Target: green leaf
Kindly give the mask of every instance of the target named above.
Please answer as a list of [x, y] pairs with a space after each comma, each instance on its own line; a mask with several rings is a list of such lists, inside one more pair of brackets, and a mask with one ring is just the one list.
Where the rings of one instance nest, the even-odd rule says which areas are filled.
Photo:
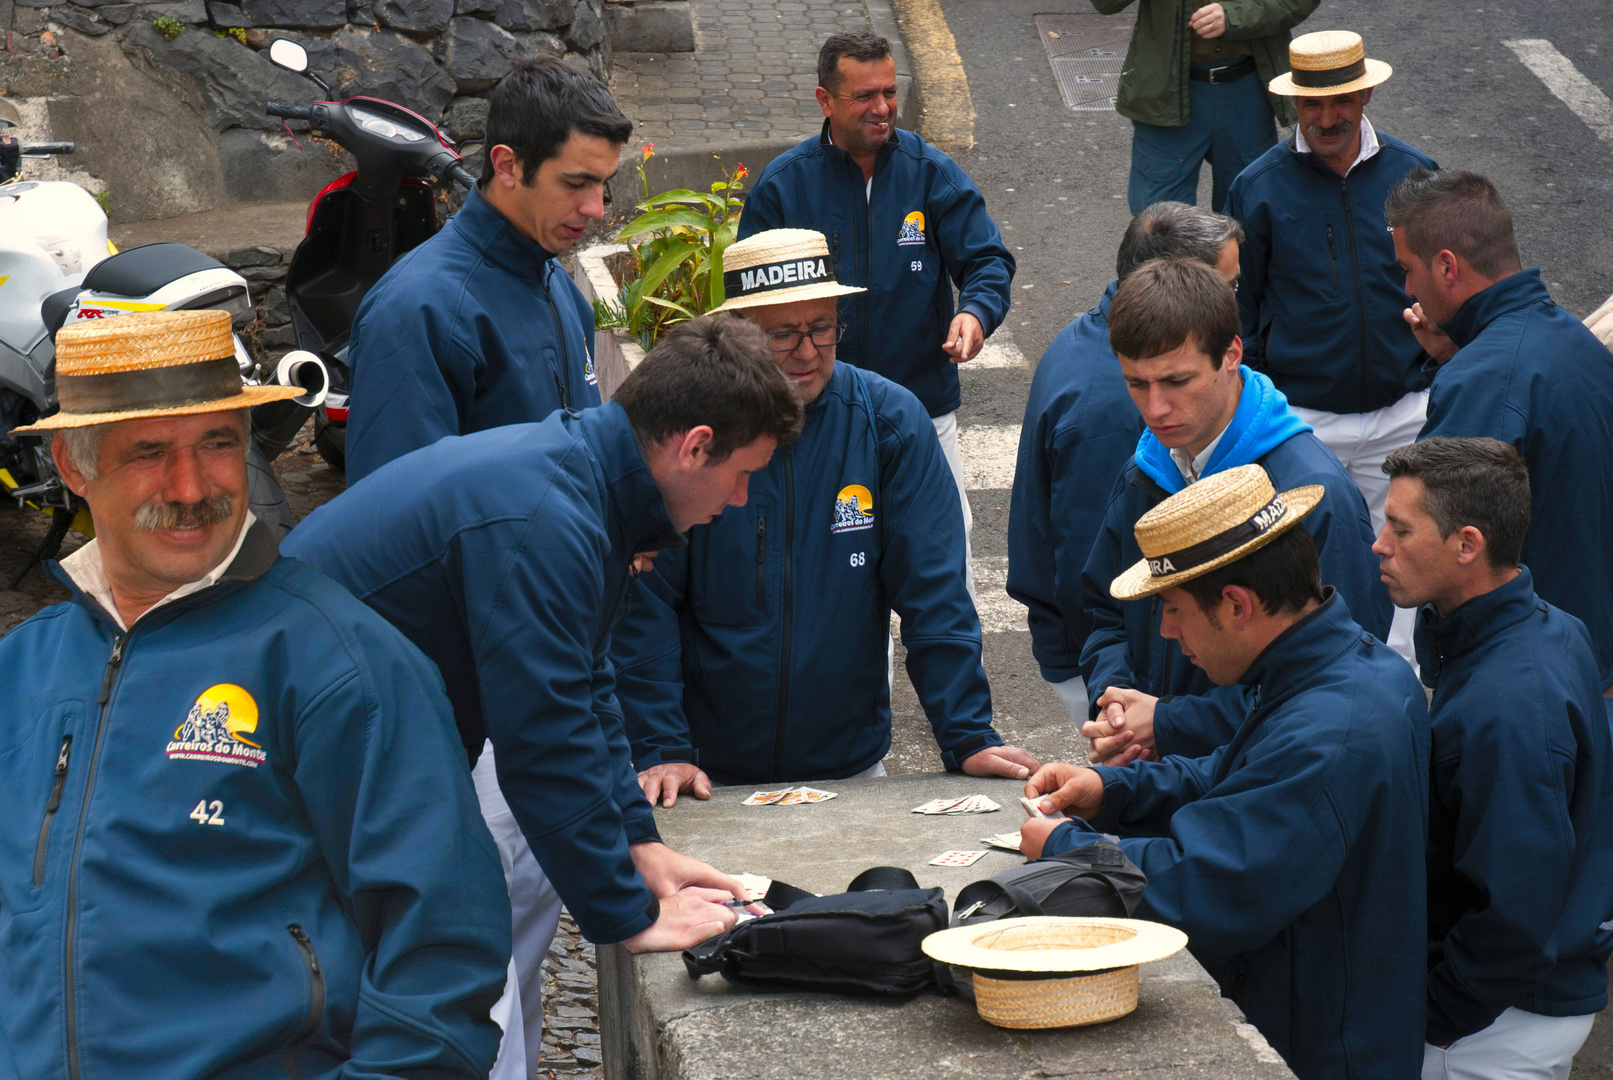
[[670, 246], [653, 265], [641, 277], [641, 290], [646, 297], [653, 297], [656, 290], [665, 280], [699, 249], [699, 245], [693, 242], [685, 242], [684, 244]]
[[644, 298], [650, 302], [683, 314], [688, 319], [693, 319], [697, 317], [695, 313], [683, 306], [668, 300], [653, 296], [649, 296]]
[[678, 208], [654, 210], [645, 213], [628, 224], [618, 233], [616, 239], [621, 240], [665, 229], [684, 228], [699, 230], [710, 229], [710, 220], [707, 215], [691, 209]]

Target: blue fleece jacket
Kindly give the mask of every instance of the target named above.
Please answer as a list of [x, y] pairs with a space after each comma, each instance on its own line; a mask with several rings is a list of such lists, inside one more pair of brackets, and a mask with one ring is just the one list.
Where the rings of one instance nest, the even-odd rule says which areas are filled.
[[1613, 355], [1579, 320], [1553, 302], [1535, 267], [1505, 278], [1467, 300], [1443, 328], [1461, 348], [1437, 372], [1431, 387], [1427, 420], [1419, 436], [1490, 436], [1512, 444], [1522, 456], [1531, 478], [1531, 521], [1521, 559], [1533, 569], [1536, 592], [1548, 602], [1579, 618], [1589, 630], [1604, 690], [1613, 684], [1613, 485]]
[[[1230, 739], [1247, 709], [1237, 688], [1213, 688], [1204, 672], [1184, 659], [1176, 643], [1159, 636], [1160, 603], [1157, 597], [1121, 603], [1108, 592], [1112, 580], [1142, 557], [1132, 529], [1143, 514], [1186, 484], [1167, 451], [1151, 433], [1145, 432], [1111, 492], [1104, 521], [1082, 573], [1081, 595], [1093, 625], [1080, 661], [1093, 705], [1109, 686], [1132, 687], [1163, 699], [1155, 708], [1154, 728], [1157, 747], [1162, 754], [1203, 755]], [[1285, 399], [1266, 377], [1245, 367], [1243, 394], [1234, 416], [1205, 469], [1205, 475], [1256, 462], [1266, 470], [1278, 492], [1316, 483], [1326, 488], [1322, 502], [1303, 519], [1317, 546], [1324, 583], [1335, 587], [1354, 618], [1381, 640], [1388, 633], [1393, 607], [1379, 578], [1377, 558], [1369, 551], [1375, 535], [1363, 498], [1339, 461], [1287, 407]], [[1176, 695], [1206, 695], [1223, 706], [1217, 711], [1196, 708], [1178, 718]]]
[[957, 410], [961, 400], [957, 369], [941, 346], [954, 316], [953, 287], [958, 289], [957, 310], [973, 313], [989, 337], [1008, 314], [1015, 263], [973, 182], [953, 160], [912, 132], [894, 130], [875, 161], [871, 197], [860, 167], [830, 141], [827, 120], [822, 131], [769, 163], [747, 199], [737, 235], [741, 239], [772, 228], [808, 228], [826, 235], [841, 284], [867, 287], [868, 292], [842, 297], [839, 310], [848, 327], [837, 352], [840, 358], [902, 384], [918, 396], [932, 418]]
[[694, 761], [718, 783], [766, 783], [851, 776], [881, 761], [891, 745], [891, 721], [886, 642], [893, 608], [901, 618], [908, 670], [949, 770], [971, 754], [1002, 742], [992, 727], [990, 689], [981, 661], [981, 627], [967, 590], [964, 533], [955, 484], [922, 404], [901, 385], [838, 362], [823, 393], [806, 408], [803, 434], [750, 479], [748, 502], [691, 531], [689, 547], [660, 555], [653, 573], [639, 577], [612, 642], [619, 694], [638, 769], [670, 761]]
[[72, 599], [47, 608], [0, 640], [0, 822], [0, 1061], [27, 1078], [318, 1077], [486, 1077], [501, 1038], [488, 1012], [502, 990], [511, 947], [510, 910], [498, 854], [480, 816], [437, 671], [398, 632], [320, 573], [278, 555], [267, 527], [257, 524], [217, 584], [147, 612], [127, 631], [55, 566]]
[[1108, 311], [1118, 283], [1111, 281], [1098, 305], [1063, 328], [1042, 356], [1033, 378], [1021, 431], [1008, 523], [1008, 594], [1027, 607], [1033, 654], [1045, 679], [1059, 683], [1080, 675], [1079, 657], [1092, 624], [1080, 599], [1080, 576], [1100, 527], [1114, 478], [1131, 454], [1144, 427], [1130, 397], [1108, 338]]
[[1426, 355], [1405, 328], [1400, 312], [1409, 305], [1383, 208], [1389, 190], [1413, 168], [1438, 169], [1433, 159], [1392, 136], [1377, 131], [1380, 150], [1341, 176], [1312, 153], [1298, 153], [1293, 137], [1269, 150], [1234, 178], [1225, 211], [1244, 225], [1246, 236], [1240, 248], [1240, 303], [1246, 364], [1270, 375], [1294, 405], [1337, 413], [1356, 413], [1380, 409], [1427, 385]]
[[1424, 695], [1408, 664], [1356, 624], [1331, 589], [1324, 604], [1273, 641], [1240, 679], [1251, 705], [1227, 745], [1202, 758], [1173, 757], [1123, 768], [1098, 768], [1104, 787], [1102, 808], [1091, 824], [1077, 820], [1053, 830], [1043, 851], [1047, 856], [1090, 843], [1094, 829], [1121, 834], [1120, 846], [1149, 878], [1137, 916], [1174, 925], [1189, 934], [1189, 949], [1302, 1080], [1374, 1080], [1418, 1076], [1422, 1055], [1424, 984], [1424, 834], [1428, 812], [1429, 734]]
[[1417, 647], [1423, 678], [1431, 687], [1432, 769], [1428, 850], [1429, 917], [1427, 1042], [1443, 1046], [1488, 1026], [1509, 1006], [1552, 1017], [1599, 1013], [1607, 1004], [1607, 959], [1613, 944], [1613, 748], [1588, 634], [1579, 620], [1537, 598], [1527, 568], [1510, 582], [1463, 604], [1443, 619], [1426, 607], [1418, 620]]
[[395, 263], [363, 299], [353, 324], [348, 360], [351, 372], [346, 453], [347, 480], [356, 482], [390, 461], [443, 438], [509, 424], [540, 421], [559, 408], [581, 409], [600, 404], [592, 354], [594, 311], [551, 253], [522, 234], [475, 189], [444, 228]]
[[311, 514], [286, 540], [286, 552], [320, 567], [404, 631], [442, 670], [465, 747], [473, 758], [488, 737], [494, 746], [500, 788], [543, 870], [591, 942], [618, 942], [649, 926], [659, 906], [634, 869], [628, 844], [658, 839], [652, 813], [635, 780], [608, 659], [609, 639], [635, 552], [681, 546], [624, 412], [613, 403], [579, 415], [561, 412], [538, 424], [509, 426], [451, 439], [397, 460]]

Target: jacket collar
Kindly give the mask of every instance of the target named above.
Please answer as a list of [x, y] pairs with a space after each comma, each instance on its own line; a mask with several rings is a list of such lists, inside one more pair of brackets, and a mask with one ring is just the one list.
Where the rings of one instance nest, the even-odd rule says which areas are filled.
[[1536, 303], [1554, 303], [1541, 278], [1539, 267], [1524, 269], [1499, 281], [1469, 298], [1451, 319], [1440, 326], [1459, 347], [1465, 347], [1480, 335], [1486, 327], [1501, 317]]
[[856, 374], [848, 362], [837, 359], [830, 377], [823, 390], [815, 400], [805, 406], [806, 423], [810, 424], [824, 411], [831, 396], [837, 396], [850, 401], [858, 395], [853, 383]]
[[1439, 618], [1431, 604], [1419, 611], [1415, 636], [1416, 653], [1425, 685], [1434, 686], [1446, 663], [1472, 652], [1488, 639], [1545, 608], [1533, 589], [1532, 576], [1526, 567], [1520, 567], [1520, 572], [1513, 580], [1492, 591], [1468, 600], [1444, 618]]
[[[1267, 376], [1245, 365], [1240, 368], [1243, 382], [1239, 403], [1232, 419], [1222, 433], [1203, 471], [1204, 475], [1211, 475], [1239, 465], [1254, 463], [1287, 440], [1312, 429], [1289, 408], [1286, 398]], [[1151, 432], [1145, 429], [1134, 452], [1134, 459], [1138, 467], [1169, 493], [1179, 492], [1187, 485], [1169, 452]]]
[[1089, 312], [1103, 325], [1107, 325], [1113, 298], [1118, 290], [1118, 279], [1110, 282], [1098, 304]]
[[1269, 704], [1290, 695], [1310, 680], [1315, 673], [1329, 665], [1362, 638], [1363, 630], [1354, 622], [1333, 586], [1324, 588], [1324, 599], [1317, 609], [1296, 622], [1271, 642], [1255, 660], [1240, 680], [1242, 684], [1259, 688], [1262, 703]]
[[[830, 121], [826, 118], [821, 129], [818, 145], [821, 154], [847, 168], [854, 169], [860, 174], [860, 168], [847, 151], [840, 148], [833, 143], [830, 134]], [[894, 153], [900, 138], [899, 129], [894, 125], [894, 117], [890, 137], [877, 154], [874, 171], [875, 175], [881, 171]]]
[[623, 551], [632, 554], [646, 551], [675, 549], [684, 545], [688, 539], [677, 532], [667, 513], [664, 498], [644, 458], [636, 436], [624, 411], [618, 403], [608, 402], [575, 416], [582, 435], [605, 476], [611, 528]]
[[487, 201], [478, 187], [472, 187], [460, 211], [454, 215], [450, 222], [468, 242], [485, 256], [513, 274], [543, 276], [553, 264], [554, 255], [519, 232], [510, 221]]

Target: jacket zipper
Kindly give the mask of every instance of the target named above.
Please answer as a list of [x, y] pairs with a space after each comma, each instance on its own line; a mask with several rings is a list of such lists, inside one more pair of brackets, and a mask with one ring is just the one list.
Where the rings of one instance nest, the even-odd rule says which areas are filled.
[[317, 1030], [325, 1009], [326, 989], [324, 977], [311, 941], [299, 924], [290, 924], [288, 930], [299, 949], [307, 966], [310, 989], [310, 1004], [307, 1016], [297, 1034], [287, 1048], [285, 1054], [285, 1069], [290, 1080], [298, 1080], [297, 1053], [301, 1046]]
[[59, 807], [65, 783], [73, 736], [69, 734], [64, 736], [54, 770], [52, 789], [47, 802], [45, 813], [38, 835], [33, 874], [33, 884], [36, 889], [43, 884], [44, 874], [50, 829]]
[[1339, 288], [1338, 254], [1335, 239], [1333, 226], [1329, 223], [1325, 225], [1327, 244], [1331, 260], [1333, 283], [1335, 293]]
[[[865, 230], [858, 260], [861, 273], [859, 283], [866, 288], [872, 285], [872, 236], [873, 228], [872, 201], [868, 192], [872, 189], [865, 187]], [[859, 318], [859, 341], [860, 359], [856, 361], [858, 366], [867, 367], [869, 355], [869, 291], [856, 296]], [[859, 167], [856, 179], [862, 179]]]
[[1363, 409], [1365, 405], [1366, 374], [1365, 367], [1365, 341], [1367, 330], [1361, 283], [1360, 266], [1353, 215], [1348, 189], [1348, 178], [1341, 178], [1341, 190], [1346, 227], [1352, 263], [1351, 271], [1354, 290], [1358, 328], [1357, 338], [1358, 410]]
[[561, 359], [561, 366], [564, 371], [564, 382], [560, 373], [554, 373], [555, 380], [560, 393], [562, 409], [568, 411], [572, 410], [570, 391], [569, 350], [566, 345], [564, 329], [558, 308], [553, 299], [546, 279], [542, 283], [543, 290], [555, 322], [557, 338], [559, 343]]
[[756, 538], [757, 542], [756, 551], [756, 605], [759, 613], [765, 609], [765, 555], [766, 521], [765, 516], [758, 516]]
[[68, 880], [64, 942], [64, 989], [65, 1017], [68, 1057], [68, 1073], [71, 1080], [80, 1080], [81, 1075], [76, 1037], [76, 1016], [74, 974], [74, 944], [76, 936], [76, 879], [85, 821], [95, 779], [95, 770], [109, 709], [109, 704], [117, 673], [121, 664], [127, 638], [127, 632], [115, 638], [97, 702], [100, 708], [90, 765], [80, 808]]
[[782, 581], [782, 640], [780, 657], [778, 698], [771, 783], [782, 779], [784, 768], [785, 738], [788, 706], [790, 665], [792, 648], [793, 592], [792, 562], [793, 558], [793, 449], [787, 446], [784, 451], [784, 561]]

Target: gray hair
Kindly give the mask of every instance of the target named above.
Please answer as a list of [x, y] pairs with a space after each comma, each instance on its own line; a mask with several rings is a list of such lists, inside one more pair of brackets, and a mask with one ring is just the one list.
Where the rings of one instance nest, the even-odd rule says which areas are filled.
[[1124, 233], [1117, 258], [1116, 279], [1123, 280], [1144, 263], [1156, 259], [1183, 258], [1197, 260], [1213, 267], [1217, 264], [1222, 251], [1229, 242], [1245, 240], [1245, 232], [1240, 223], [1233, 218], [1180, 202], [1166, 201], [1149, 206], [1135, 216]]
[[1434, 171], [1418, 168], [1406, 174], [1389, 193], [1385, 206], [1385, 218], [1394, 231], [1401, 235], [1407, 249], [1426, 266], [1440, 250], [1449, 250], [1468, 262], [1478, 274], [1493, 281], [1518, 273], [1522, 268], [1512, 217], [1495, 185], [1482, 175], [1455, 169]]
[[[57, 429], [53, 438], [63, 441], [68, 461], [86, 480], [93, 481], [99, 479], [99, 457], [101, 441], [111, 424], [99, 424], [81, 427], [72, 427]], [[251, 409], [242, 409], [238, 411], [242, 424], [244, 437], [250, 444], [251, 432]]]

